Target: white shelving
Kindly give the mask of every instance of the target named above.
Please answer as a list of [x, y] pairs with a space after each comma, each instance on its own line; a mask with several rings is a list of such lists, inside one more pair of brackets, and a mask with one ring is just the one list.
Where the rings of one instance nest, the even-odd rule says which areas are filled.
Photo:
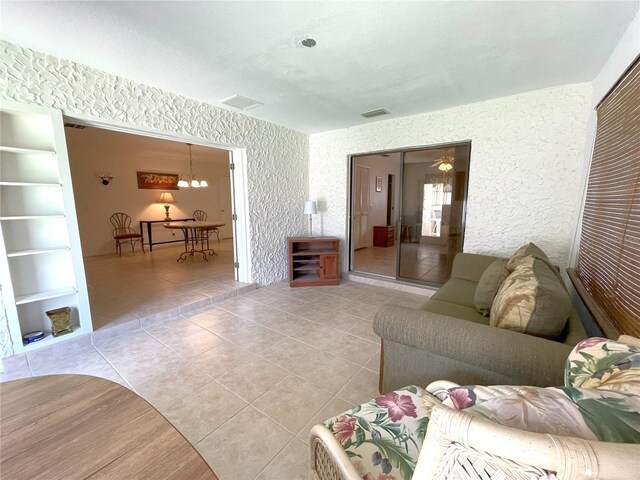
[[63, 287], [63, 288], [29, 294], [15, 297], [15, 301], [16, 305], [20, 305], [34, 302], [62, 297], [70, 295], [75, 295], [78, 291], [73, 287]]
[[6, 182], [0, 181], [0, 186], [4, 186], [25, 187], [62, 187], [62, 185], [58, 183], [39, 183], [17, 182]]
[[44, 248], [36, 249], [32, 249], [13, 251], [7, 251], [7, 257], [11, 258], [16, 257], [32, 255], [36, 255], [50, 253], [65, 251], [70, 251], [70, 246], [60, 246], [58, 247], [54, 247], [46, 249]]
[[[91, 331], [91, 319], [67, 153], [61, 112], [35, 106], [3, 101], [0, 120], [0, 276], [14, 354], [47, 346]], [[50, 324], [45, 311], [66, 306], [70, 307], [73, 333], [54, 338], [50, 333]], [[41, 329], [47, 338], [31, 344], [22, 345], [23, 334]]]

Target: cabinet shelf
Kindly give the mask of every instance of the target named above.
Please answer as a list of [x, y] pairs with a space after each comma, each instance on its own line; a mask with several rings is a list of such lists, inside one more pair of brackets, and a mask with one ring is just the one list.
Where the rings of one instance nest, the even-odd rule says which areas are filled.
[[38, 155], [55, 156], [57, 152], [53, 151], [47, 150], [32, 149], [16, 147], [4, 146], [0, 146], [0, 151], [18, 154], [33, 155]]
[[70, 251], [70, 246], [62, 246], [60, 247], [49, 248], [43, 249], [32, 249], [15, 251], [7, 252], [7, 257], [11, 258], [14, 257], [19, 257], [23, 256], [44, 254], [58, 252], [66, 252]]
[[314, 249], [302, 250], [292, 254], [294, 257], [299, 256], [311, 255], [315, 255], [327, 253], [335, 253], [335, 250], [326, 248], [322, 248], [324, 249]]
[[319, 271], [321, 266], [317, 265], [318, 266], [310, 265], [304, 265], [306, 266], [302, 266], [294, 267], [294, 272], [306, 272]]
[[26, 182], [12, 182], [0, 181], [0, 186], [23, 187], [62, 187], [61, 183], [48, 183]]
[[69, 295], [75, 295], [78, 291], [73, 287], [66, 287], [62, 288], [41, 292], [19, 296], [16, 296], [15, 301], [16, 305], [20, 305], [44, 300], [61, 297]]

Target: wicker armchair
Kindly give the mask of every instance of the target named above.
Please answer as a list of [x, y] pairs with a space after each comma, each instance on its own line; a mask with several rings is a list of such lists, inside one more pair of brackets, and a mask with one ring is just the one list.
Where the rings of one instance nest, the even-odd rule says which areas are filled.
[[435, 381], [426, 388], [406, 387], [367, 402], [312, 428], [310, 435], [310, 476], [311, 480], [438, 479], [621, 479], [637, 478], [640, 464], [640, 348], [638, 344], [594, 338], [579, 343], [569, 357], [565, 371], [565, 387], [553, 388], [506, 386], [459, 386], [450, 382]]

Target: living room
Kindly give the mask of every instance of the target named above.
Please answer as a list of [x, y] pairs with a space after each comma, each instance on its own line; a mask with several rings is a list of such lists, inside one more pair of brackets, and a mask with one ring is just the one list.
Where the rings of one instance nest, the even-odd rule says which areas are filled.
[[[378, 395], [379, 339], [370, 329], [377, 307], [388, 302], [417, 306], [433, 291], [418, 295], [391, 288], [358, 282], [349, 272], [349, 156], [461, 141], [472, 141], [464, 252], [510, 257], [519, 246], [534, 241], [562, 271], [576, 265], [584, 194], [596, 128], [596, 107], [640, 53], [638, 3], [622, 2], [606, 16], [607, 5], [595, 6], [578, 18], [594, 22], [581, 30], [568, 12], [551, 22], [561, 40], [545, 37], [548, 58], [559, 45], [571, 44], [563, 54], [582, 52], [582, 43], [595, 36], [597, 45], [564, 69], [562, 55], [545, 66], [554, 66], [562, 73], [534, 75], [535, 63], [508, 61], [510, 50], [496, 60], [490, 47], [482, 61], [506, 64], [487, 78], [474, 77], [470, 82], [488, 85], [471, 100], [428, 91], [433, 108], [396, 115], [385, 96], [366, 108], [389, 107], [390, 119], [340, 119], [328, 127], [304, 110], [297, 130], [290, 120], [265, 120], [269, 107], [243, 111], [219, 107], [195, 85], [183, 88], [174, 82], [183, 78], [189, 62], [179, 63], [156, 82], [143, 69], [117, 64], [102, 42], [106, 61], [100, 66], [100, 57], [62, 49], [65, 35], [48, 30], [45, 11], [62, 25], [72, 6], [49, 6], [37, 15], [33, 5], [3, 5], [2, 99], [62, 110], [66, 119], [88, 121], [188, 139], [201, 139], [233, 150], [246, 189], [237, 212], [248, 243], [243, 257], [248, 279], [259, 287], [247, 303], [235, 298], [215, 308], [215, 315], [178, 319], [173, 325], [159, 324], [129, 332], [119, 343], [109, 336], [49, 355], [37, 351], [29, 358], [12, 356], [6, 324], [2, 324], [4, 379], [52, 373], [100, 374], [132, 387], [175, 423], [222, 478], [270, 478], [293, 462], [292, 472], [306, 471], [307, 427]], [[308, 234], [308, 220], [301, 208], [309, 198], [318, 204], [312, 234], [340, 238], [343, 285], [290, 290], [282, 281], [288, 277], [287, 236]], [[271, 405], [300, 385], [313, 400], [296, 417]], [[263, 439], [249, 442], [257, 452], [267, 442], [267, 451], [244, 458], [251, 449], [237, 437], [223, 446], [223, 439], [236, 429], [248, 437], [256, 427], [265, 432]], [[289, 55], [309, 70], [319, 59], [298, 59], [301, 54], [317, 55], [329, 37], [317, 38], [318, 44], [311, 48], [294, 45]], [[127, 28], [127, 8], [118, 13], [104, 3], [95, 10]], [[529, 69], [516, 87], [510, 86], [507, 72], [523, 64]], [[28, 26], [29, 39], [8, 25], [11, 18]], [[517, 20], [548, 21], [523, 8]], [[197, 424], [196, 405], [209, 407], [207, 420]], [[461, 75], [447, 74], [439, 68], [441, 84], [449, 85]], [[600, 334], [584, 312], [587, 334]], [[256, 59], [254, 75], [258, 77], [265, 59]], [[170, 373], [157, 367], [160, 362], [177, 368]], [[308, 360], [324, 358], [324, 371]], [[154, 41], [140, 35], [141, 49]], [[117, 53], [123, 39], [114, 39], [113, 51]], [[90, 6], [82, 5], [77, 14], [90, 12]], [[237, 93], [228, 88], [215, 98]], [[223, 414], [216, 402], [232, 408]], [[219, 456], [233, 460], [218, 464]], [[573, 30], [559, 28], [568, 22]], [[237, 91], [255, 98], [251, 91]], [[246, 461], [242, 472], [236, 464]], [[212, 355], [218, 349], [223, 358]]]

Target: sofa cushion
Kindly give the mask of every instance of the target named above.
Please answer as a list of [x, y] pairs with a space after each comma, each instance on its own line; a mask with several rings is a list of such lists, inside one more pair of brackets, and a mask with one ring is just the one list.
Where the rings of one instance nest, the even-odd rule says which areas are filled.
[[532, 243], [528, 243], [518, 248], [508, 261], [507, 266], [510, 271], [512, 271], [528, 256], [532, 256], [541, 260], [547, 263], [552, 267], [553, 265], [545, 253], [538, 247]]
[[483, 316], [474, 308], [436, 300], [429, 300], [419, 309], [429, 312], [449, 316], [468, 321], [485, 325], [489, 325], [489, 318]]
[[528, 256], [523, 259], [503, 283], [497, 293], [491, 308], [490, 325], [532, 335], [553, 339], [561, 335], [572, 308], [571, 301], [566, 291], [548, 264], [532, 256]]
[[640, 400], [640, 346], [598, 337], [593, 337], [580, 342], [572, 351], [567, 360], [565, 368], [565, 385], [569, 387], [598, 389], [603, 390], [613, 390], [637, 395]]
[[480, 278], [477, 284], [474, 296], [474, 305], [477, 311], [484, 316], [489, 316], [491, 307], [497, 292], [499, 288], [510, 273], [507, 267], [507, 262], [504, 260], [497, 260], [489, 265]]
[[445, 283], [436, 293], [432, 295], [431, 299], [450, 303], [475, 309], [474, 299], [477, 283], [472, 281], [460, 279], [452, 278]]
[[327, 427], [340, 443], [362, 479], [387, 479], [408, 480], [412, 478], [427, 429], [431, 409], [440, 402], [420, 387], [410, 386], [376, 398], [353, 408], [324, 422]]

